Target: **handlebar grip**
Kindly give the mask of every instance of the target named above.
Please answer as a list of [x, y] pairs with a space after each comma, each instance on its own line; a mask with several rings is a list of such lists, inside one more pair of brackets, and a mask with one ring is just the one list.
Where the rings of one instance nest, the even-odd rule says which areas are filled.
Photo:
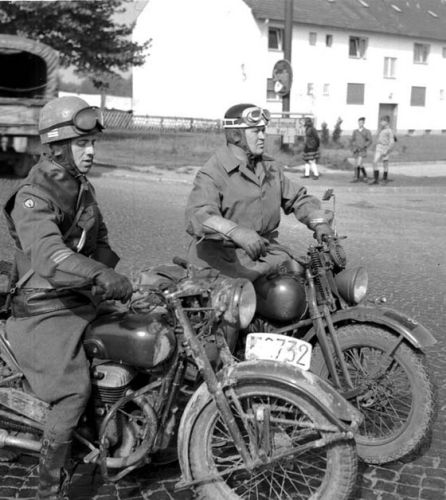
[[182, 267], [185, 269], [187, 269], [189, 262], [185, 259], [181, 257], [177, 256], [174, 256], [172, 260], [173, 263]]

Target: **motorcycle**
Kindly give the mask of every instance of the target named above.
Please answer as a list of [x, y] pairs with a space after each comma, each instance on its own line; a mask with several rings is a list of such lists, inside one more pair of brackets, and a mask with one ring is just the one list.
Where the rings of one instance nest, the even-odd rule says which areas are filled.
[[[361, 421], [362, 415], [335, 391], [331, 385], [311, 373], [296, 369], [291, 365], [251, 354], [252, 360], [237, 364], [228, 347], [225, 333], [245, 328], [251, 322], [255, 309], [255, 290], [247, 280], [224, 278], [215, 273], [194, 270], [178, 273], [179, 266], [158, 266], [140, 275], [131, 302], [125, 306], [106, 302], [102, 312], [85, 330], [84, 347], [91, 364], [92, 396], [74, 434], [82, 462], [96, 464], [106, 481], [118, 481], [134, 469], [150, 463], [156, 455], [175, 444], [182, 473], [178, 488], [193, 488], [200, 498], [229, 499], [252, 499], [317, 498], [328, 500], [342, 500], [349, 496], [356, 480], [357, 458], [353, 433]], [[3, 324], [0, 333], [0, 446], [39, 453], [42, 433], [49, 407], [31, 392], [10, 347]], [[4, 322], [9, 309], [3, 304]]]
[[[368, 276], [364, 267], [347, 268], [346, 255], [334, 226], [334, 236], [309, 246], [307, 255], [300, 257], [282, 245], [270, 245], [271, 250], [280, 249], [301, 266], [302, 273], [291, 272], [285, 269], [261, 278], [254, 283], [257, 296], [257, 308], [256, 315], [247, 331], [261, 331], [287, 335], [311, 343], [314, 349], [310, 371], [330, 381], [337, 390], [363, 413], [364, 418], [356, 437], [359, 456], [368, 463], [382, 464], [415, 454], [429, 436], [434, 417], [434, 397], [433, 384], [426, 367], [424, 350], [437, 342], [432, 334], [418, 322], [403, 313], [383, 305], [383, 300], [366, 303]], [[335, 211], [335, 195], [330, 188], [323, 196], [323, 201], [333, 200], [333, 224]]]

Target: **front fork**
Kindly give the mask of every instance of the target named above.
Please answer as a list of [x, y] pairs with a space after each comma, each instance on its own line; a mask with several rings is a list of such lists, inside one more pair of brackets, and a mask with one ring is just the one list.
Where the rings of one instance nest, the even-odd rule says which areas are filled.
[[[314, 279], [309, 269], [307, 269], [306, 274], [308, 286], [308, 299], [310, 316], [315, 326], [316, 334], [328, 369], [336, 388], [342, 389], [340, 379], [335, 364], [335, 360], [331, 352], [325, 327], [323, 320], [325, 320], [333, 345], [335, 353], [335, 357], [339, 360], [339, 364], [344, 378], [350, 390], [354, 389], [352, 381], [339, 343], [327, 304], [318, 305]], [[348, 394], [344, 394], [344, 397], [348, 398]]]
[[[256, 455], [256, 450], [252, 449], [250, 453], [243, 438], [242, 433], [236, 421], [228, 400], [223, 390], [222, 384], [218, 380], [204, 348], [196, 336], [185, 313], [179, 300], [175, 299], [174, 304], [178, 317], [180, 323], [183, 328], [184, 336], [192, 353], [193, 357], [213, 399], [232, 438], [236, 448], [242, 458], [247, 469], [250, 470], [254, 468], [255, 460], [251, 457]], [[228, 349], [221, 340], [219, 341], [217, 334], [217, 343], [223, 361], [226, 366], [234, 361]], [[252, 439], [253, 435], [248, 422], [243, 420], [243, 411], [241, 415], [245, 428]], [[240, 404], [234, 393], [233, 394], [236, 406]], [[254, 441], [250, 438], [251, 448], [253, 445]]]

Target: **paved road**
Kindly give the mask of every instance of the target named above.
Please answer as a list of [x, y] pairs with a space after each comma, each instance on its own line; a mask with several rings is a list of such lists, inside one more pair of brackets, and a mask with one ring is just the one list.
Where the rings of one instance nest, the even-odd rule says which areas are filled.
[[[327, 187], [334, 187], [337, 195], [338, 232], [348, 235], [345, 244], [350, 263], [367, 265], [370, 277], [370, 294], [375, 297], [385, 295], [392, 306], [407, 312], [425, 324], [435, 335], [439, 342], [428, 354], [428, 360], [438, 384], [438, 414], [430, 445], [412, 461], [405, 463], [399, 461], [384, 467], [368, 467], [362, 464], [354, 499], [359, 500], [404, 500], [415, 499], [438, 500], [446, 498], [446, 397], [445, 380], [446, 358], [446, 307], [445, 289], [446, 275], [444, 217], [446, 210], [446, 179], [398, 177], [386, 186], [371, 187], [364, 184], [350, 184], [350, 174], [324, 174], [319, 181], [310, 181], [308, 185], [311, 191], [320, 196]], [[172, 182], [164, 182], [167, 178], [161, 174], [145, 176], [138, 173], [100, 170], [94, 180], [109, 226], [111, 239], [123, 259], [118, 267], [124, 272], [133, 273], [145, 266], [166, 262], [172, 255], [185, 255], [188, 241], [183, 228], [183, 209], [192, 178], [186, 170]], [[177, 467], [146, 467], [132, 474], [117, 485], [103, 483], [90, 467], [82, 466], [76, 472], [71, 493], [71, 499], [192, 499], [190, 492], [173, 492], [179, 474]], [[0, 498], [33, 498], [36, 484], [35, 457], [24, 457], [14, 465], [0, 464]], [[303, 250], [312, 236], [289, 216], [283, 223], [281, 229], [284, 243], [294, 246], [297, 240]], [[4, 259], [13, 255], [2, 219], [0, 225], [0, 254]], [[0, 203], [16, 182], [12, 179], [4, 179], [0, 186]], [[298, 174], [289, 174], [300, 181]]]

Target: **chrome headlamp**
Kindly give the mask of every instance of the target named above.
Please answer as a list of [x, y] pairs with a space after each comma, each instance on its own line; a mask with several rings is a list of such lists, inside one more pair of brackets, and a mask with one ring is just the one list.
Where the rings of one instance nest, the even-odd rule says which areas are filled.
[[368, 287], [368, 274], [365, 268], [361, 267], [356, 267], [358, 268], [346, 269], [335, 275], [335, 282], [339, 292], [342, 297], [348, 304], [353, 305], [359, 304], [366, 296]]
[[256, 295], [254, 287], [252, 283], [245, 279], [237, 279], [225, 278], [219, 285], [217, 292], [213, 295], [212, 300], [213, 306], [223, 311], [223, 318], [230, 323], [238, 323], [238, 326], [242, 329], [246, 328], [253, 319], [256, 309]]

